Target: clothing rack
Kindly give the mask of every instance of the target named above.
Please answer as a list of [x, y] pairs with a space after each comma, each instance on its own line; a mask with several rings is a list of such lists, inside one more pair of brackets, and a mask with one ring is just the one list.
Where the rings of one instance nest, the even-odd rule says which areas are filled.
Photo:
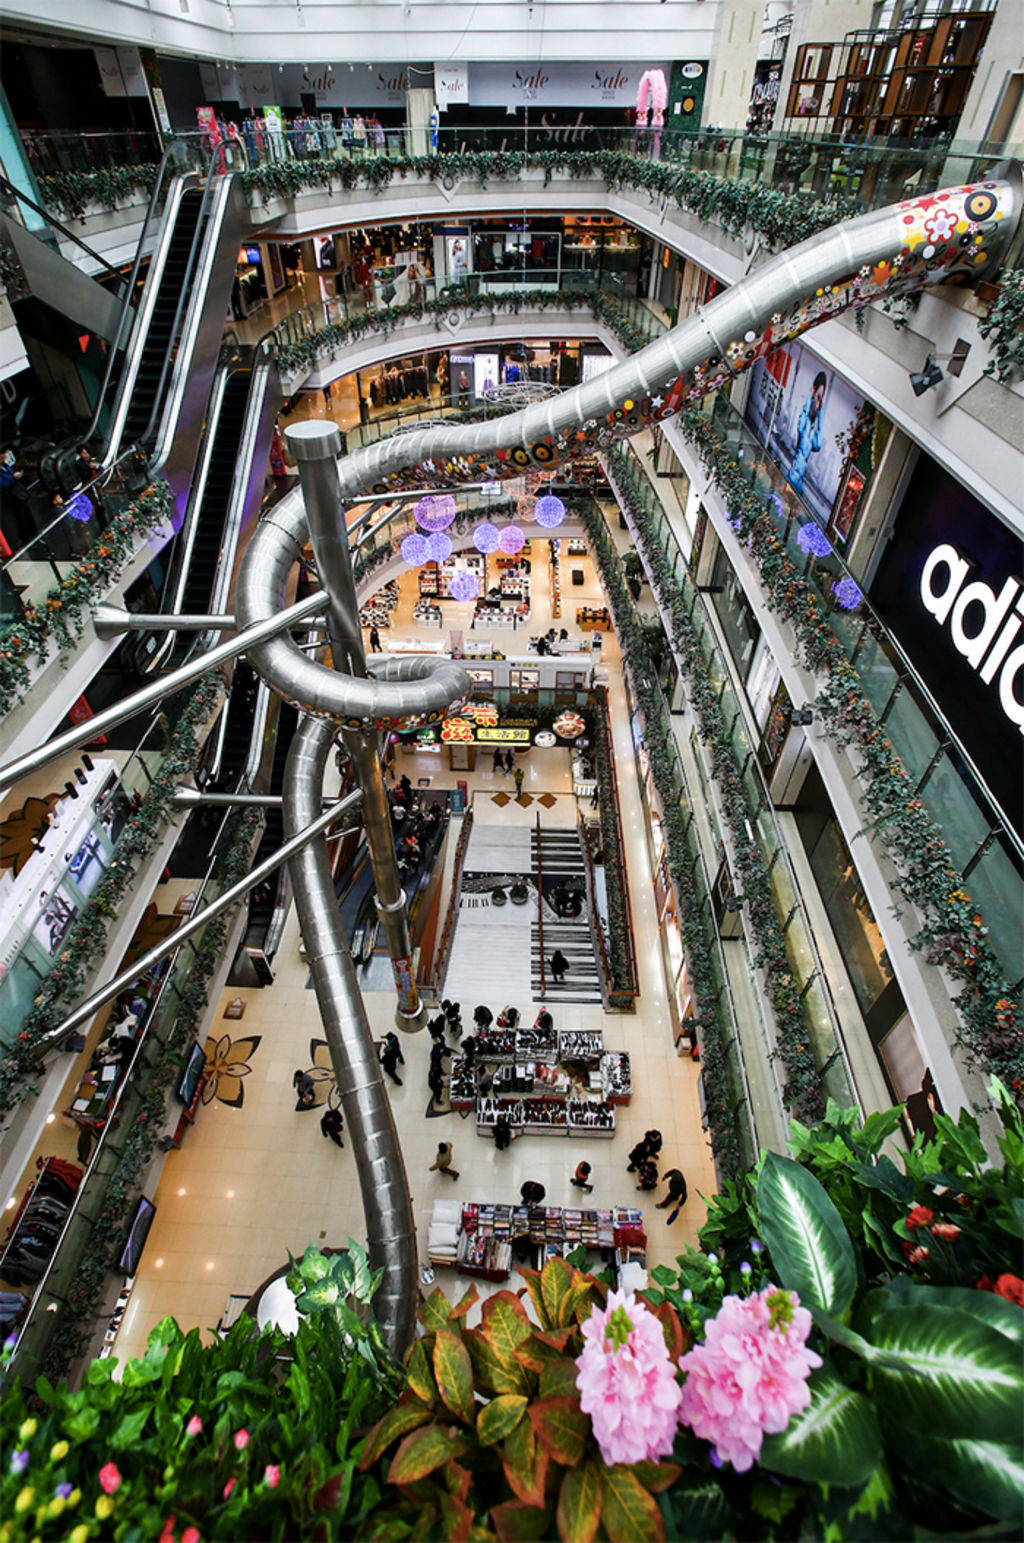
[[40, 1159], [39, 1175], [30, 1183], [7, 1232], [0, 1257], [0, 1277], [16, 1286], [34, 1285], [41, 1276], [55, 1249], [73, 1199], [83, 1176], [83, 1169], [57, 1156]]

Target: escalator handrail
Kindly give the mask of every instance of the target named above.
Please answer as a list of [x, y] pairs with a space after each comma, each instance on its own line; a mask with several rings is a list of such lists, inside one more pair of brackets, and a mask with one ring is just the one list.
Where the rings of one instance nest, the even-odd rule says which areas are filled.
[[[231, 177], [235, 170], [229, 163], [237, 155], [245, 169], [249, 160], [243, 142], [228, 139], [221, 141], [213, 147], [207, 169], [202, 198], [196, 221], [171, 330], [169, 345], [165, 354], [148, 421], [144, 430], [138, 437], [143, 444], [148, 442], [163, 411], [165, 392], [170, 372], [178, 363], [178, 354], [173, 345], [180, 334], [189, 310], [195, 304], [202, 304], [205, 296], [191, 294], [191, 281], [206, 239], [205, 227], [211, 210], [218, 177], [218, 160], [224, 160], [220, 175]], [[160, 470], [165, 457], [158, 454], [150, 464], [150, 475]]]
[[[187, 147], [187, 142], [181, 138], [175, 138], [167, 145], [157, 169], [157, 175], [148, 204], [135, 254], [123, 297], [121, 314], [115, 336], [110, 345], [105, 369], [92, 419], [79, 440], [80, 445], [87, 445], [95, 434], [110, 392], [113, 373], [118, 356], [128, 344], [130, 337], [130, 322], [136, 314], [133, 299], [151, 230], [166, 197], [165, 182], [172, 164], [181, 160]], [[111, 442], [106, 448], [104, 463], [114, 447]]]
[[5, 198], [20, 201], [45, 219], [50, 226], [64, 238], [80, 248], [104, 270], [106, 274], [115, 280], [119, 292], [124, 280], [115, 268], [99, 253], [44, 207], [38, 204], [0, 173], [0, 192]]

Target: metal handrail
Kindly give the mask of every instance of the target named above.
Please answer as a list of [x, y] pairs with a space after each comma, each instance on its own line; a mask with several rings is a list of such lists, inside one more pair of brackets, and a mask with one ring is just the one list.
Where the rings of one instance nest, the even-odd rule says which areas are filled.
[[471, 804], [465, 811], [454, 860], [448, 910], [437, 954], [437, 960], [432, 974], [431, 985], [437, 994], [443, 990], [454, 933], [455, 919], [458, 911], [461, 891], [460, 887], [468, 843], [474, 816], [473, 808]]
[[635, 996], [639, 994], [639, 980], [636, 956], [635, 934], [632, 916], [624, 840], [624, 831], [618, 789], [618, 779], [615, 768], [615, 753], [611, 730], [606, 688], [600, 686], [599, 693], [601, 708], [605, 715], [604, 729], [611, 774], [611, 782], [614, 798], [614, 816], [620, 836], [622, 874], [622, 890], [628, 941], [631, 990]]
[[581, 810], [577, 809], [577, 834], [583, 856], [585, 884], [592, 944], [598, 952], [602, 969], [602, 993], [606, 1009], [610, 1009], [610, 1000], [613, 984], [604, 933], [596, 902], [596, 885], [592, 853], [590, 849], [588, 827]]
[[18, 188], [4, 176], [0, 174], [0, 191], [6, 200], [18, 200], [43, 217], [60, 235], [80, 248], [104, 270], [106, 274], [116, 280], [118, 293], [124, 281], [118, 271], [98, 252], [85, 242], [44, 207], [38, 204]]

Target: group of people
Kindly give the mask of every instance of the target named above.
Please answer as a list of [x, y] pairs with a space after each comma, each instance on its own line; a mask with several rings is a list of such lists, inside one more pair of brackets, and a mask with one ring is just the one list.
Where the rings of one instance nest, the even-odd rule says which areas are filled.
[[398, 872], [403, 878], [412, 876], [418, 871], [427, 851], [430, 839], [435, 834], [443, 819], [443, 811], [440, 804], [433, 802], [425, 803], [414, 791], [407, 775], [403, 774], [390, 794], [390, 809]]
[[515, 784], [517, 797], [521, 794], [525, 778], [525, 773], [522, 766], [516, 764], [515, 757], [511, 749], [506, 751], [496, 748], [493, 757], [493, 767], [495, 774], [507, 775], [511, 773]]
[[[653, 1191], [660, 1183], [657, 1162], [663, 1146], [663, 1135], [657, 1130], [649, 1130], [630, 1152], [627, 1172], [636, 1172], [639, 1181], [636, 1187], [639, 1192]], [[688, 1195], [687, 1184], [681, 1170], [673, 1168], [666, 1171], [663, 1177], [668, 1189], [665, 1198], [658, 1203], [657, 1209], [673, 1208], [667, 1220], [668, 1225], [674, 1222]]]

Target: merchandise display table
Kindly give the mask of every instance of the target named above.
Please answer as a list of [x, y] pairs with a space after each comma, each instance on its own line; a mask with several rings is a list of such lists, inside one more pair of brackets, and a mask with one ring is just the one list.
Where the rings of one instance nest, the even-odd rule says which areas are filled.
[[566, 1255], [581, 1247], [600, 1251], [604, 1262], [613, 1265], [617, 1273], [627, 1263], [645, 1266], [646, 1236], [640, 1209], [624, 1205], [602, 1210], [486, 1203], [439, 1199], [434, 1205], [428, 1236], [428, 1258], [435, 1267], [455, 1268], [459, 1273], [496, 1282], [507, 1280], [515, 1262], [540, 1266], [547, 1258]]
[[610, 1139], [616, 1132], [616, 1107], [630, 1102], [632, 1091], [630, 1056], [624, 1052], [605, 1052], [601, 1031], [557, 1031], [521, 1027], [515, 1030], [491, 1029], [478, 1035], [477, 1064], [486, 1064], [493, 1073], [489, 1093], [478, 1095], [475, 1069], [468, 1069], [462, 1056], [452, 1061], [450, 1077], [450, 1098], [453, 1110], [465, 1114], [475, 1109], [477, 1134], [492, 1133], [499, 1117], [504, 1114], [515, 1134], [577, 1135]]

